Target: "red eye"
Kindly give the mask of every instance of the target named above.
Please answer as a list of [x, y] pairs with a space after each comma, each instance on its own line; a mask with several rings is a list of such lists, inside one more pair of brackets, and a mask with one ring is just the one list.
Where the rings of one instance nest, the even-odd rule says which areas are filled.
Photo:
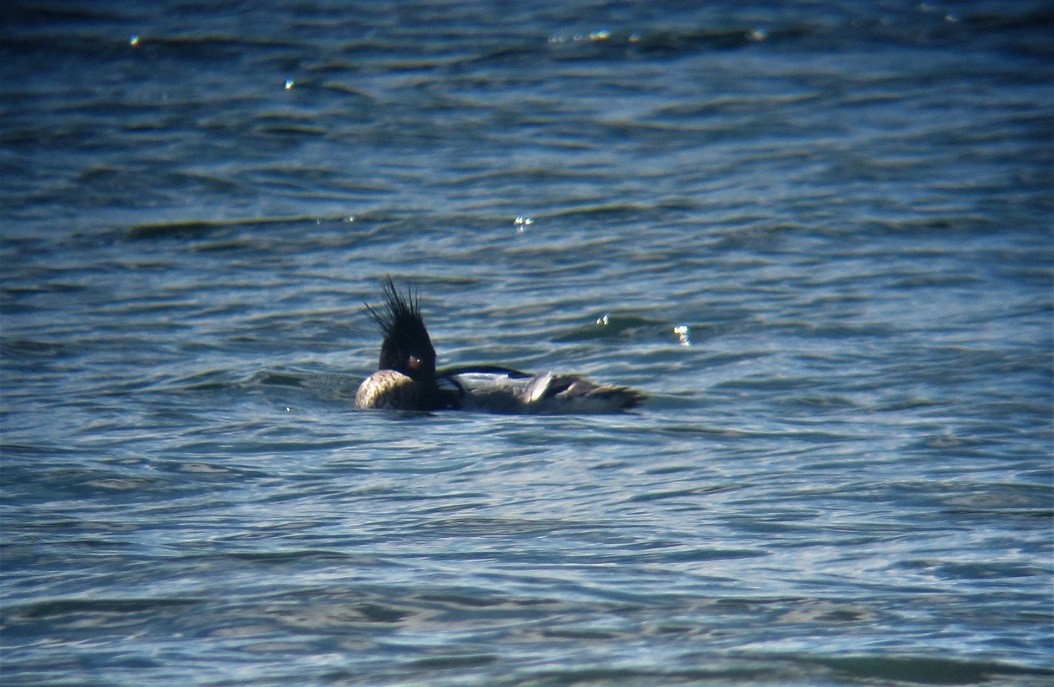
[[410, 369], [415, 370], [421, 367], [421, 360], [416, 356], [410, 355], [408, 359], [408, 366]]

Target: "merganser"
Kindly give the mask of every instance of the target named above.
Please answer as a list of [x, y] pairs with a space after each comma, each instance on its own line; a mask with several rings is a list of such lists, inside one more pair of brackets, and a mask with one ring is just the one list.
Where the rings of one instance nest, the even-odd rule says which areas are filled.
[[577, 375], [546, 373], [532, 374], [501, 366], [471, 365], [436, 370], [436, 354], [420, 312], [419, 297], [408, 290], [405, 299], [398, 291], [391, 276], [383, 279], [385, 305], [376, 309], [366, 304], [367, 310], [380, 327], [383, 335], [378, 370], [360, 384], [355, 399], [355, 408], [418, 411], [462, 409], [507, 413], [610, 413], [632, 408], [644, 402], [646, 395], [635, 389], [619, 386], [599, 385]]

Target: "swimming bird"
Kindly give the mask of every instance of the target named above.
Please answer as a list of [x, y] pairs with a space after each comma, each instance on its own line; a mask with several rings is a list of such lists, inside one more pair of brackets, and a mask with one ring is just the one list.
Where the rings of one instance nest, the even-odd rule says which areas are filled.
[[418, 411], [461, 409], [508, 413], [611, 413], [635, 407], [644, 402], [645, 395], [634, 388], [597, 384], [576, 374], [528, 373], [502, 366], [482, 365], [459, 366], [436, 370], [436, 353], [421, 314], [419, 297], [409, 290], [404, 297], [398, 290], [392, 277], [383, 278], [384, 304], [376, 308], [366, 304], [366, 309], [379, 326], [383, 335], [377, 371], [362, 382], [355, 396], [355, 408]]

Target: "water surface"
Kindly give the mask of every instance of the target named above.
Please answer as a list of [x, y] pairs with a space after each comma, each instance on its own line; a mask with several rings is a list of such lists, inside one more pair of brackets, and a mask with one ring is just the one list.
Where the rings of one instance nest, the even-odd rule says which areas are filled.
[[[1054, 15], [1046, 3], [482, 3], [196, 3], [7, 3], [0, 24], [0, 261], [0, 525], [0, 671], [4, 684], [255, 685], [1051, 684], [1052, 604], [1052, 175]], [[418, 289], [441, 364], [489, 363], [572, 372], [643, 389], [652, 399], [640, 412], [598, 417], [517, 417], [448, 413], [411, 417], [353, 411], [355, 385], [374, 368], [379, 336], [361, 303], [377, 302], [384, 273]]]

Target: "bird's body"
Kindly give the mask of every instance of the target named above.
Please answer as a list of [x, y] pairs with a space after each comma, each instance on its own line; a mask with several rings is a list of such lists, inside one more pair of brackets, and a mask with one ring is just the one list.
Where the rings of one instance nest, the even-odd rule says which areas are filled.
[[354, 403], [358, 409], [387, 409], [417, 411], [460, 409], [504, 413], [598, 413], [615, 412], [640, 405], [645, 399], [644, 393], [629, 387], [598, 385], [578, 375], [550, 373], [531, 374], [509, 368], [485, 365], [463, 366], [436, 371], [436, 355], [420, 313], [418, 299], [409, 293], [404, 300], [389, 277], [384, 281], [385, 305], [379, 309], [367, 308], [382, 330], [384, 337], [377, 371], [361, 383]]

